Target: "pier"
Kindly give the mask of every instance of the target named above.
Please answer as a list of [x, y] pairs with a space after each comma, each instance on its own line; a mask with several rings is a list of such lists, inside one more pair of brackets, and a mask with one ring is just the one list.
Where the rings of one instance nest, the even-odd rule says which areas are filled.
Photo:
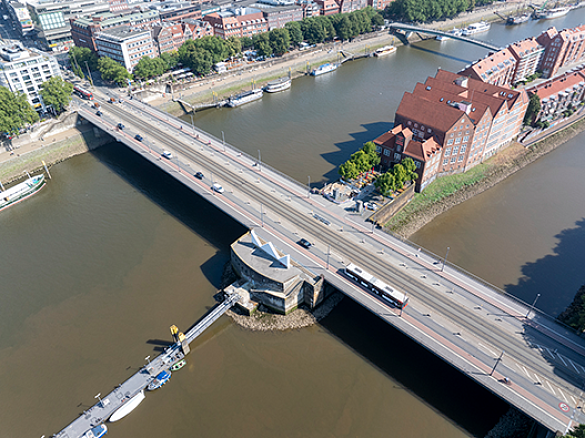
[[186, 333], [184, 339], [176, 342], [166, 348], [164, 352], [149, 362], [131, 377], [119, 385], [112, 391], [100, 399], [98, 403], [86, 410], [74, 421], [54, 436], [56, 438], [81, 438], [90, 429], [106, 421], [115, 412], [127, 402], [146, 388], [162, 370], [168, 370], [176, 363], [182, 360], [189, 351], [189, 345], [228, 310], [235, 305], [240, 298], [236, 293], [227, 296], [223, 302], [216, 306]]

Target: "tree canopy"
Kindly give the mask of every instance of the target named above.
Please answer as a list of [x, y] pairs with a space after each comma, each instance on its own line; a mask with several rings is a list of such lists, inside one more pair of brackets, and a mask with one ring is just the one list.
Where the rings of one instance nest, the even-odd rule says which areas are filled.
[[367, 172], [380, 163], [380, 158], [376, 151], [376, 145], [372, 142], [366, 142], [362, 148], [353, 154], [351, 156], [350, 160], [340, 166], [338, 172], [344, 180], [356, 179], [360, 173]]
[[584, 284], [577, 292], [572, 303], [557, 317], [558, 320], [568, 325], [581, 333], [585, 330], [585, 286]]
[[140, 79], [149, 79], [161, 75], [168, 70], [168, 64], [161, 58], [151, 58], [147, 56], [143, 56], [139, 61], [135, 67], [133, 73], [135, 78]]
[[66, 82], [59, 76], [54, 76], [42, 84], [40, 94], [46, 106], [52, 107], [55, 112], [59, 114], [64, 111], [71, 101], [71, 95], [73, 91], [73, 84]]
[[285, 29], [287, 29], [292, 43], [296, 45], [300, 44], [303, 40], [303, 34], [301, 29], [301, 25], [300, 23], [295, 21], [290, 21], [292, 22], [287, 22], [285, 25]]
[[0, 132], [10, 135], [18, 134], [20, 130], [38, 121], [39, 117], [38, 113], [31, 107], [25, 95], [19, 92], [13, 94], [7, 87], [0, 87]]
[[87, 69], [88, 65], [92, 71], [98, 70], [98, 56], [88, 48], [72, 46], [68, 52], [73, 72], [78, 76], [82, 78], [88, 73]]
[[97, 67], [101, 74], [103, 79], [107, 81], [111, 81], [121, 85], [125, 84], [127, 80], [132, 78], [132, 75], [127, 71], [125, 67], [120, 64], [112, 59], [105, 56], [98, 59], [98, 67]]
[[[387, 18], [409, 22], [423, 22], [443, 19], [452, 17], [461, 12], [473, 9], [476, 3], [480, 5], [480, 1], [476, 2], [472, 0], [395, 0], [388, 5], [384, 12]], [[483, 0], [481, 4], [488, 4], [493, 2], [493, 0]]]
[[584, 424], [580, 424], [572, 429], [568, 434], [563, 437], [565, 438], [585, 438], [585, 426]]
[[268, 32], [257, 34], [253, 36], [254, 45], [254, 49], [256, 50], [258, 56], [262, 56], [262, 57], [266, 58], [271, 56], [273, 52], [272, 47], [270, 41], [270, 37]]
[[289, 31], [286, 29], [282, 29], [278, 28], [271, 31], [269, 37], [270, 45], [273, 53], [280, 56], [287, 52], [289, 49], [291, 42]]
[[536, 120], [537, 115], [538, 115], [541, 109], [541, 102], [539, 96], [535, 93], [530, 96], [529, 101], [525, 115], [523, 123], [526, 125], [532, 125]]

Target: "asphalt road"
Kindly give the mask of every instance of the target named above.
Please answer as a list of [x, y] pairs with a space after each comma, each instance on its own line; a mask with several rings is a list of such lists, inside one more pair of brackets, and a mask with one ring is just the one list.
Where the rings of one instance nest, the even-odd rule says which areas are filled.
[[[581, 340], [546, 318], [533, 312], [526, 318], [529, 307], [505, 297], [487, 286], [464, 275], [448, 266], [443, 271], [440, 261], [384, 233], [374, 232], [361, 218], [315, 195], [309, 196], [307, 188], [269, 169], [264, 165], [202, 132], [191, 132], [191, 127], [181, 121], [135, 101], [125, 101], [121, 104], [102, 104], [102, 121], [115, 137], [122, 138], [149, 159], [168, 169], [189, 186], [246, 225], [266, 232], [265, 239], [275, 241], [277, 247], [314, 272], [324, 274], [330, 282], [342, 288], [344, 292], [407, 334], [551, 429], [565, 431], [574, 415], [578, 422], [585, 422], [580, 410], [583, 384], [585, 380], [585, 349]], [[341, 274], [344, 265], [351, 261], [409, 295], [410, 303], [401, 318], [399, 310], [387, 306]], [[295, 243], [302, 236], [317, 244], [309, 251], [301, 249]], [[212, 182], [219, 182], [227, 190], [222, 195], [210, 191]], [[98, 120], [86, 102], [80, 104], [89, 119]], [[159, 158], [163, 149], [173, 152], [173, 160]], [[201, 170], [205, 176], [202, 181], [191, 176]], [[331, 223], [327, 225], [314, 218], [316, 213]], [[141, 144], [132, 139], [138, 132], [144, 139]], [[115, 127], [121, 121], [125, 126], [124, 132], [118, 132]], [[504, 383], [506, 377], [512, 384]]]

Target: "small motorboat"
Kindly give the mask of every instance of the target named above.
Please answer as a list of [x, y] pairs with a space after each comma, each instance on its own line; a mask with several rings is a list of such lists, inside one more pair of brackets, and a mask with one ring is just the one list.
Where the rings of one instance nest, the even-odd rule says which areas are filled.
[[170, 369], [172, 371], [177, 371], [184, 367], [186, 365], [186, 361], [187, 360], [183, 359], [173, 365]]
[[161, 371], [148, 386], [147, 390], [151, 391], [155, 390], [167, 383], [171, 376], [171, 372], [166, 370]]

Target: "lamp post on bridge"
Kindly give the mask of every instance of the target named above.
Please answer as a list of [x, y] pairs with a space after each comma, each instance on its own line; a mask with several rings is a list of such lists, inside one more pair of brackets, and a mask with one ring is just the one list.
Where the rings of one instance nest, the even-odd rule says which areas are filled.
[[99, 393], [95, 396], [93, 397], [96, 398], [99, 400], [99, 403], [103, 409], [103, 403], [101, 399], [101, 393]]
[[532, 305], [528, 310], [526, 315], [525, 318], [528, 318], [529, 314], [534, 310], [535, 305], [541, 294], [537, 294], [535, 299]]
[[447, 247], [446, 255], [445, 255], [442, 266], [441, 271], [442, 273], [444, 270], [445, 266], [448, 255], [450, 248], [451, 247]]
[[226, 150], [225, 142], [224, 131], [221, 131], [222, 135], [222, 142], [224, 153]]
[[489, 374], [489, 376], [491, 376], [493, 375], [495, 371], [497, 366], [502, 359], [503, 356], [505, 352], [503, 350], [499, 357], [498, 357], [494, 366]]
[[259, 165], [259, 170], [261, 173], [262, 169], [261, 152], [260, 150], [259, 150], [258, 149]]

